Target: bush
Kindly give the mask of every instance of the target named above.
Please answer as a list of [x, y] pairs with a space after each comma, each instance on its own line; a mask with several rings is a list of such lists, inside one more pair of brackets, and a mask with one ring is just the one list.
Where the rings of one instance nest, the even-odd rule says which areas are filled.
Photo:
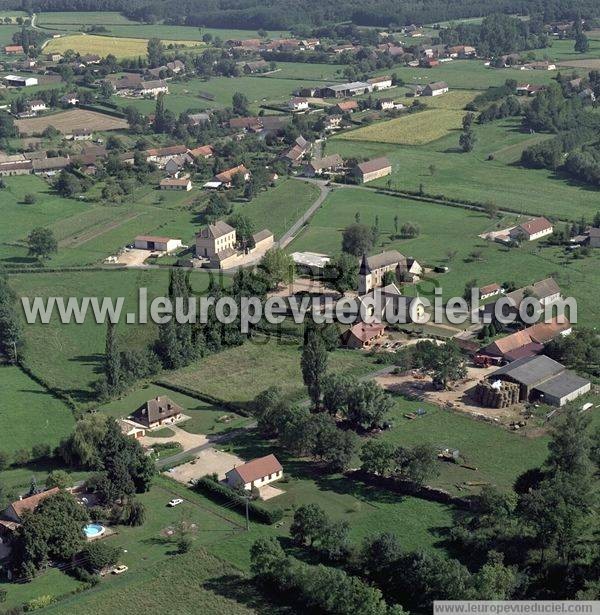
[[[194, 487], [197, 491], [206, 495], [215, 501], [221, 503], [225, 502], [235, 504], [234, 508], [241, 512], [245, 513], [246, 507], [246, 498], [208, 476], [205, 476], [197, 481]], [[262, 523], [271, 525], [281, 520], [283, 516], [283, 512], [279, 509], [271, 510], [265, 508], [256, 503], [251, 501], [248, 506], [249, 513], [250, 517]]]
[[35, 195], [31, 193], [28, 193], [24, 195], [23, 202], [26, 204], [35, 204], [36, 200], [37, 200]]
[[56, 602], [56, 597], [53, 595], [44, 595], [37, 598], [32, 599], [24, 604], [24, 610], [27, 612], [42, 609]]

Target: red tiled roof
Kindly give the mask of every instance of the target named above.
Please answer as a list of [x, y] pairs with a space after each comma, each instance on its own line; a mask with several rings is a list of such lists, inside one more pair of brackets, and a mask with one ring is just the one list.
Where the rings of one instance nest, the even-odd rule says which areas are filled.
[[528, 235], [533, 235], [553, 227], [552, 223], [544, 217], [538, 217], [530, 220], [519, 225], [519, 228], [526, 232]]
[[20, 517], [27, 511], [35, 511], [41, 501], [49, 497], [57, 494], [61, 490], [57, 487], [56, 487], [14, 502], [11, 505], [17, 515]]
[[365, 323], [356, 323], [349, 331], [349, 333], [364, 343], [380, 335], [385, 329], [385, 325], [378, 323], [367, 324]]
[[270, 453], [270, 455], [256, 459], [237, 467], [229, 472], [237, 472], [240, 477], [246, 484], [258, 479], [280, 471], [283, 469], [280, 463], [274, 455]]

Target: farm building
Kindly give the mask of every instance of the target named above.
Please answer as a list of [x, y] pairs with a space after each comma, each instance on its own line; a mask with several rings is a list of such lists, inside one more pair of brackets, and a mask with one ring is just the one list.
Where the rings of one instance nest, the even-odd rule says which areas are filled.
[[533, 218], [517, 226], [510, 230], [510, 239], [519, 240], [533, 241], [553, 233], [553, 225], [550, 221], [543, 217], [536, 217], [538, 218]]
[[62, 170], [72, 163], [68, 157], [53, 157], [51, 158], [33, 159], [33, 174], [43, 174], [52, 175]]
[[135, 248], [138, 249], [165, 252], [171, 252], [182, 246], [182, 243], [180, 239], [175, 239], [167, 237], [153, 236], [148, 236], [140, 235], [135, 238], [134, 243]]
[[428, 84], [423, 90], [422, 93], [423, 96], [436, 96], [441, 95], [448, 92], [449, 88], [446, 82], [440, 81], [441, 82], [436, 82]]
[[0, 177], [21, 175], [30, 174], [33, 172], [33, 165], [31, 160], [21, 160], [23, 161], [8, 162], [0, 163]]
[[254, 487], [258, 488], [280, 479], [283, 477], [283, 469], [280, 463], [274, 455], [271, 454], [264, 457], [258, 458], [239, 466], [235, 467], [226, 473], [226, 481], [229, 486], [233, 488], [242, 488], [249, 491]]
[[488, 380], [515, 382], [520, 388], [519, 401], [532, 401], [539, 400], [551, 405], [560, 407], [586, 393], [591, 389], [591, 383], [573, 372], [566, 369], [563, 365], [544, 355], [526, 357], [515, 361], [495, 371], [488, 376]]
[[158, 396], [146, 402], [135, 411], [132, 416], [133, 420], [147, 428], [151, 429], [155, 427], [176, 422], [182, 418], [183, 408], [165, 396]]
[[143, 81], [138, 84], [135, 88], [135, 94], [142, 96], [151, 96], [156, 97], [160, 94], [168, 94], [169, 90], [166, 82], [162, 80], [152, 80], [150, 81]]
[[38, 112], [47, 110], [47, 107], [44, 101], [39, 99], [28, 101], [27, 105], [27, 109], [31, 112], [37, 113]]
[[155, 163], [160, 167], [164, 166], [168, 160], [187, 154], [188, 150], [187, 146], [183, 145], [176, 145], [160, 148], [153, 148], [146, 150], [146, 161]]
[[74, 141], [90, 141], [93, 137], [93, 133], [92, 129], [88, 128], [79, 128], [72, 131], [71, 135], [66, 135], [66, 139], [70, 138]]
[[4, 53], [8, 55], [13, 55], [24, 54], [24, 48], [20, 45], [9, 45], [4, 47]]
[[353, 100], [349, 100], [347, 101], [343, 101], [335, 105], [334, 109], [337, 113], [341, 114], [348, 113], [352, 113], [358, 111], [359, 107], [357, 101]]
[[352, 96], [361, 95], [372, 92], [373, 88], [371, 83], [357, 81], [349, 83], [331, 85], [325, 86], [322, 90], [322, 96], [330, 98], [344, 98]]
[[166, 178], [160, 181], [160, 190], [180, 190], [191, 191], [193, 186], [189, 176], [179, 178]]
[[339, 154], [333, 154], [320, 159], [313, 159], [303, 168], [303, 174], [308, 177], [313, 177], [320, 176], [327, 173], [336, 172], [342, 170], [344, 167], [344, 162], [342, 158]]
[[35, 77], [26, 77], [14, 75], [8, 75], [3, 78], [5, 84], [10, 87], [27, 87], [34, 86], [38, 85], [38, 79]]
[[502, 289], [501, 285], [497, 283], [486, 285], [479, 288], [479, 300], [485, 300], [501, 293]]
[[227, 187], [231, 187], [235, 176], [241, 176], [244, 182], [250, 178], [250, 173], [243, 164], [238, 166], [225, 170], [215, 175], [213, 179], [216, 181], [220, 182]]
[[385, 157], [381, 157], [360, 163], [353, 169], [353, 173], [356, 179], [361, 183], [366, 183], [391, 174], [392, 168], [390, 161]]
[[328, 255], [314, 252], [293, 252], [291, 256], [297, 268], [303, 271], [311, 272], [315, 273], [322, 272], [331, 259]]
[[209, 144], [204, 146], [200, 146], [193, 149], [189, 150], [189, 155], [196, 159], [206, 159], [211, 158], [214, 154], [213, 148]]
[[391, 76], [381, 76], [369, 79], [366, 81], [373, 87], [373, 91], [378, 91], [388, 89], [392, 87], [392, 80]]

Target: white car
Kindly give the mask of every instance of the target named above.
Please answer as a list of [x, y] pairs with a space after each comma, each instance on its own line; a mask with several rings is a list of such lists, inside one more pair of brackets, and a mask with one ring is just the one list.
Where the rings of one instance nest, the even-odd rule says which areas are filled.
[[126, 572], [127, 570], [128, 572], [128, 567], [125, 565], [117, 565], [112, 571], [113, 574], [118, 575]]
[[184, 500], [180, 498], [175, 498], [171, 500], [170, 500], [168, 504], [169, 507], [174, 507], [184, 502]]

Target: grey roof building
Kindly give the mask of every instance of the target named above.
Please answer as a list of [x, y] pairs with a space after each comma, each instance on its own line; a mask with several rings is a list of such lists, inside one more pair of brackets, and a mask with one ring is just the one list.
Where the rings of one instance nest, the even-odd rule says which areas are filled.
[[488, 378], [492, 380], [506, 380], [520, 385], [520, 401], [531, 401], [538, 400], [548, 404], [560, 407], [582, 395], [590, 391], [592, 385], [589, 381], [566, 369], [565, 366], [545, 355], [522, 358], [502, 367], [491, 374]]

